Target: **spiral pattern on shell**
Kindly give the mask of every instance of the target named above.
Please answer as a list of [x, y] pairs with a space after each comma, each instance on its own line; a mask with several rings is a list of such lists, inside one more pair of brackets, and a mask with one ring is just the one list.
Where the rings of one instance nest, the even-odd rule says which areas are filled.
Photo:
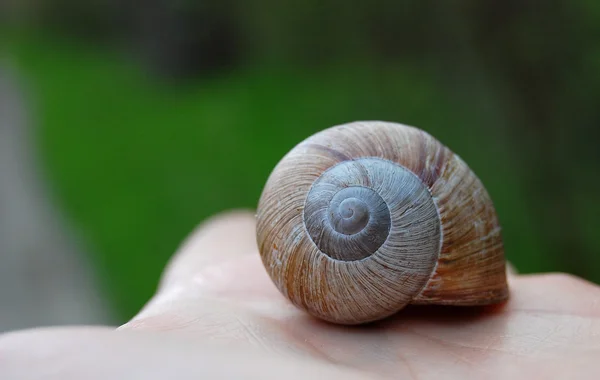
[[257, 211], [257, 240], [263, 264], [278, 289], [297, 306], [322, 319], [338, 323], [353, 324], [377, 320], [395, 313], [409, 303], [428, 303], [474, 305], [501, 301], [507, 297], [502, 240], [498, 221], [489, 196], [478, 179], [461, 159], [428, 134], [416, 128], [388, 122], [356, 122], [327, 129], [310, 137], [296, 146], [280, 161], [271, 174], [263, 191]]

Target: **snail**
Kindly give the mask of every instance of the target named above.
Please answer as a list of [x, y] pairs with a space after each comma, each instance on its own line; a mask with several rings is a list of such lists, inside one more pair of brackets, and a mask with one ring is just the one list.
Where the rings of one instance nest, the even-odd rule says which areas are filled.
[[497, 213], [489, 195], [480, 180], [462, 159], [431, 135], [419, 128], [393, 122], [365, 121], [337, 125], [317, 132], [295, 146], [276, 165], [270, 174], [260, 196], [256, 213], [256, 238], [262, 263], [272, 281], [283, 295], [299, 308], [320, 319], [338, 324], [351, 325], [373, 322], [396, 314], [408, 304], [429, 304], [470, 306], [500, 303], [508, 299], [503, 240]]

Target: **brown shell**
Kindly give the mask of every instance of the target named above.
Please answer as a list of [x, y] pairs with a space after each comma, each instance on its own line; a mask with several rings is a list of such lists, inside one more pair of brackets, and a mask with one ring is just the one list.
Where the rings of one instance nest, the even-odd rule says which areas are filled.
[[[280, 161], [271, 174], [262, 193], [257, 210], [257, 240], [262, 260], [269, 275], [279, 290], [297, 306], [320, 318], [342, 324], [364, 323], [386, 317], [397, 312], [407, 303], [421, 304], [480, 305], [500, 302], [508, 298], [503, 245], [501, 230], [493, 204], [482, 183], [461, 159], [429, 134], [419, 129], [395, 123], [374, 121], [351, 123], [330, 128], [313, 135], [296, 146]], [[432, 234], [427, 239], [440, 239], [431, 246], [434, 252], [405, 252], [398, 255], [403, 264], [395, 268], [389, 262], [365, 269], [371, 258], [344, 262], [325, 255], [315, 245], [304, 224], [304, 212], [308, 194], [315, 181], [333, 166], [362, 158], [383, 159], [414, 173], [428, 191], [437, 211], [431, 223], [439, 223], [439, 236]], [[410, 226], [404, 226], [404, 236], [410, 237]], [[395, 271], [407, 268], [408, 272], [396, 275]], [[371, 268], [380, 268], [387, 273], [376, 272]], [[389, 286], [395, 287], [394, 292], [386, 292]]]

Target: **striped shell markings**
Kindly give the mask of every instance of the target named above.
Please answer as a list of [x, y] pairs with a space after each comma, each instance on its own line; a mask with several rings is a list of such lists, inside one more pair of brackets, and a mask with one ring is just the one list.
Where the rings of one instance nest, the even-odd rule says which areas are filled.
[[268, 274], [281, 293], [294, 304], [317, 318], [340, 324], [359, 324], [379, 320], [396, 313], [408, 304], [484, 305], [502, 302], [508, 298], [503, 244], [500, 225], [491, 198], [481, 182], [463, 160], [429, 134], [417, 128], [390, 122], [370, 121], [338, 125], [314, 134], [294, 147], [273, 169], [262, 192], [257, 209], [257, 241], [262, 261]]

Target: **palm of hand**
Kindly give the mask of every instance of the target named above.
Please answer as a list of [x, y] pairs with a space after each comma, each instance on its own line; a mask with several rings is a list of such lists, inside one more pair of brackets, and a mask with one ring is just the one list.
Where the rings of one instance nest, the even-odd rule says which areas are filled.
[[335, 379], [414, 378], [477, 378], [545, 379], [550, 378], [597, 378], [600, 371], [600, 289], [594, 285], [568, 275], [509, 276], [511, 299], [508, 304], [484, 308], [409, 307], [396, 317], [367, 326], [357, 327], [334, 326], [314, 319], [289, 304], [278, 292], [264, 271], [254, 244], [254, 225], [250, 215], [237, 213], [216, 218], [205, 225], [186, 243], [167, 269], [159, 292], [134, 319], [116, 330], [103, 327], [80, 327], [35, 330], [10, 334], [0, 339], [0, 378], [98, 379], [115, 378], [169, 379], [224, 378], [322, 378]]

